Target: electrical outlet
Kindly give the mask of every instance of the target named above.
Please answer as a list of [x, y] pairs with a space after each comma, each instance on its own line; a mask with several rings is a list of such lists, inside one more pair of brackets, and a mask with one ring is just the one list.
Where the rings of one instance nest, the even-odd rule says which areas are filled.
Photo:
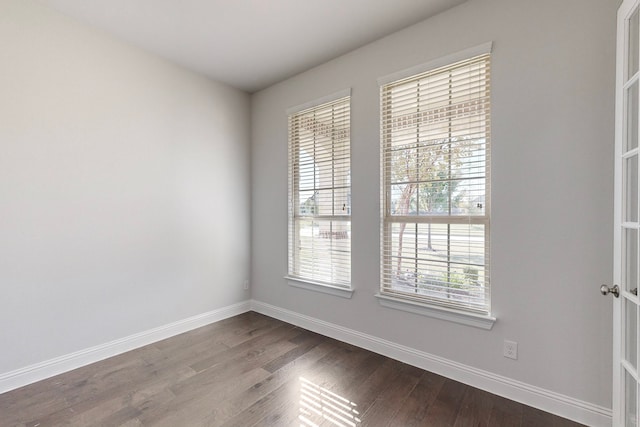
[[504, 342], [503, 353], [504, 357], [509, 358], [516, 360], [517, 360], [517, 350], [518, 345], [517, 342], [505, 340]]
[[244, 290], [248, 290], [249, 288], [249, 280], [244, 280], [243, 286]]

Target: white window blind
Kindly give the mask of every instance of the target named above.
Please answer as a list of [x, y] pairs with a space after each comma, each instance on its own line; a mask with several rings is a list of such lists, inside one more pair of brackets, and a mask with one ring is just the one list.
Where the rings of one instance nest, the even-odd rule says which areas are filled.
[[351, 280], [351, 220], [350, 149], [350, 97], [346, 96], [289, 115], [289, 246], [288, 273], [289, 277], [327, 285], [349, 288]]
[[488, 314], [490, 310], [489, 260], [490, 192], [490, 56], [486, 53], [381, 86], [381, 118], [382, 212], [381, 294], [473, 313]]

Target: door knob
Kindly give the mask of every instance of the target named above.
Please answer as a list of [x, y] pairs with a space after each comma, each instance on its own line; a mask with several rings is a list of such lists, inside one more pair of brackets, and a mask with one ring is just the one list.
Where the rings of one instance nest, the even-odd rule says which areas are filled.
[[603, 284], [600, 288], [602, 295], [613, 294], [617, 299], [619, 296], [620, 292], [618, 285], [614, 285], [613, 287], [607, 287], [609, 286]]

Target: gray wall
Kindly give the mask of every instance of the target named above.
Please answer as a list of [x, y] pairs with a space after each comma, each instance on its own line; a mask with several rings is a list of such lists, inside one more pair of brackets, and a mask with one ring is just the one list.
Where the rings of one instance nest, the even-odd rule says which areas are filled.
[[[254, 299], [491, 372], [601, 406], [611, 406], [611, 300], [599, 296], [598, 285], [612, 281], [612, 256], [615, 14], [619, 1], [585, 0], [474, 0], [253, 95], [252, 101], [252, 282]], [[379, 107], [377, 78], [488, 41], [493, 41], [492, 237], [492, 306], [498, 321], [491, 332], [380, 307], [373, 295], [379, 290]], [[286, 273], [287, 199], [287, 144], [286, 109], [351, 86], [352, 90], [352, 276], [355, 295], [349, 300], [289, 287], [283, 278]], [[519, 359], [515, 361], [502, 357], [503, 339], [519, 342]]]
[[0, 374], [249, 299], [249, 293], [241, 288], [249, 273], [249, 178], [250, 96], [186, 71], [79, 24], [30, 0], [0, 0], [0, 326]]

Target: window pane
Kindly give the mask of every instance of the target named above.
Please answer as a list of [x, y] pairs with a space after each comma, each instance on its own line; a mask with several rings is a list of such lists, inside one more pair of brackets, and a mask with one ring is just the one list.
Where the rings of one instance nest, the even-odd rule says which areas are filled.
[[628, 151], [638, 147], [638, 116], [639, 112], [638, 95], [639, 84], [637, 80], [625, 91], [626, 103], [626, 110], [625, 115], [626, 128], [625, 143], [626, 151]]
[[418, 150], [414, 143], [409, 145], [394, 149], [387, 153], [387, 157], [389, 178], [391, 183], [397, 183], [416, 182], [418, 179], [418, 168], [417, 164], [418, 156]]
[[298, 175], [299, 189], [304, 190], [313, 189], [317, 187], [318, 171], [313, 160], [313, 154], [309, 155], [304, 151], [300, 151], [300, 158], [297, 171]]
[[625, 221], [630, 222], [638, 222], [638, 156], [635, 155], [625, 160], [625, 198], [624, 202], [625, 206]]
[[350, 185], [350, 163], [348, 158], [337, 158], [334, 162], [333, 171], [335, 186], [346, 186]]
[[[405, 161], [400, 165], [395, 165], [395, 179], [391, 182], [403, 182], [391, 185], [391, 213], [395, 215], [464, 215], [485, 215], [486, 201], [486, 180], [484, 175], [485, 167], [484, 160], [472, 159], [456, 161], [461, 165], [456, 170], [456, 163], [449, 162], [448, 155], [439, 162], [433, 157], [427, 160], [425, 156], [412, 149], [416, 161]], [[404, 166], [417, 164], [424, 165], [412, 170]]]
[[419, 224], [415, 223], [396, 223], [391, 226], [389, 280], [391, 290], [419, 297], [438, 299], [483, 309], [485, 303], [485, 294], [487, 282], [485, 255], [485, 238], [484, 225]]
[[393, 185], [391, 188], [390, 200], [391, 198], [391, 215], [405, 216], [409, 214], [416, 214], [418, 205], [416, 188], [416, 184], [403, 184], [401, 185]]
[[350, 221], [298, 220], [298, 227], [298, 268], [295, 273], [300, 276], [323, 282], [341, 284], [348, 284], [350, 280]]
[[625, 394], [626, 398], [625, 405], [625, 427], [637, 427], [637, 400], [638, 396], [637, 391], [637, 381], [624, 369], [625, 374], [624, 378], [625, 382]]
[[624, 229], [624, 236], [623, 234], [625, 254], [623, 254], [623, 260], [625, 260], [625, 273], [623, 277], [624, 281], [624, 289], [630, 291], [638, 286], [638, 230], [634, 229]]
[[333, 194], [333, 215], [350, 215], [350, 188], [335, 188]]
[[486, 148], [484, 138], [471, 139], [468, 137], [464, 137], [452, 143], [452, 161], [454, 169], [453, 175], [457, 178], [471, 178], [484, 177], [486, 172]]
[[328, 189], [316, 190], [318, 201], [317, 200], [318, 208], [317, 215], [333, 215], [333, 188]]
[[625, 305], [626, 315], [623, 317], [626, 319], [625, 332], [625, 358], [637, 371], [637, 347], [638, 325], [637, 307], [635, 303], [625, 298]]
[[639, 15], [639, 11], [637, 8], [636, 10], [630, 19], [628, 24], [629, 26], [628, 32], [629, 36], [628, 45], [628, 73], [627, 80], [631, 78], [638, 70], [639, 48], [639, 30], [640, 26]]
[[298, 208], [299, 210], [298, 214], [304, 216], [317, 214], [317, 205], [316, 201], [315, 192], [311, 190], [312, 191], [301, 191], [299, 194], [299, 204]]

